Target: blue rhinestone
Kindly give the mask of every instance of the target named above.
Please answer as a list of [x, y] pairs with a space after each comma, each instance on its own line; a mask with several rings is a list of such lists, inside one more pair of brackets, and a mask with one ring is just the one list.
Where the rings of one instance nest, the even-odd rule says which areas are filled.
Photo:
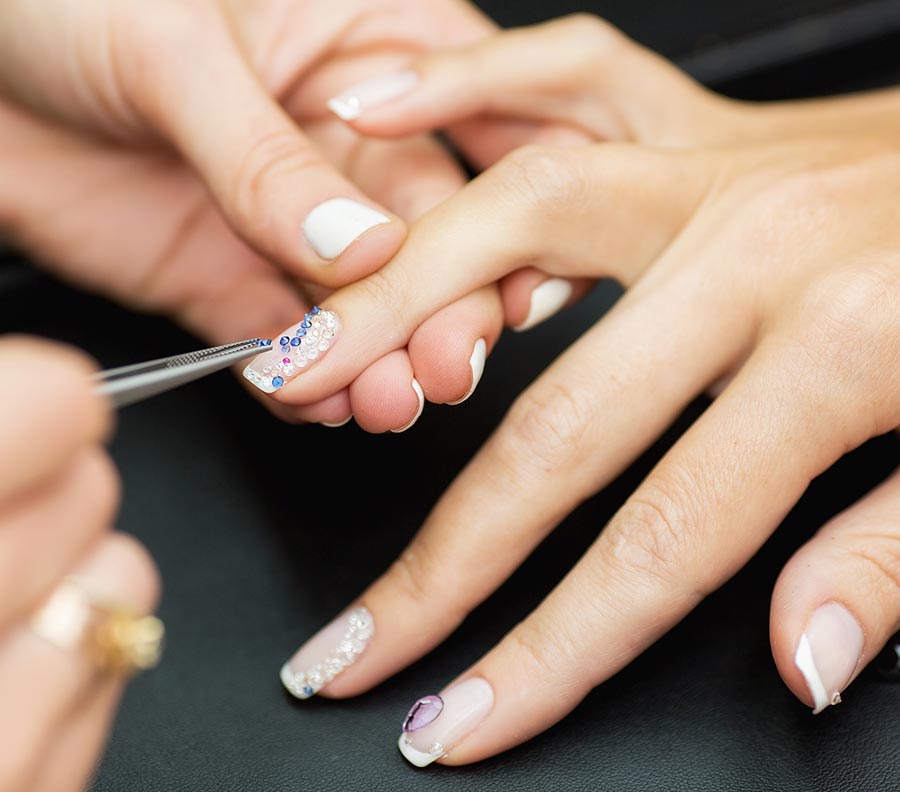
[[288, 336], [282, 336], [279, 341], [279, 342], [282, 346], [288, 344], [290, 340]]
[[281, 347], [281, 349], [282, 353], [286, 354], [290, 351], [290, 347], [289, 345], [285, 345]]
[[293, 339], [292, 337], [290, 344], [295, 347], [300, 345], [301, 341], [302, 340], [298, 337], [294, 337]]
[[302, 329], [297, 332], [297, 337], [302, 338], [306, 336], [306, 329]]
[[302, 693], [307, 696], [312, 696], [314, 692], [313, 688], [311, 686], [307, 685], [302, 688]]
[[318, 306], [314, 306], [311, 312], [313, 316], [317, 315], [321, 310]]
[[259, 342], [259, 346], [262, 347], [267, 346], [271, 346], [273, 340], [269, 339], [264, 339], [266, 340], [260, 340]]
[[305, 320], [300, 324], [301, 328], [306, 329], [307, 329], [311, 327], [311, 323]]
[[280, 388], [284, 384], [284, 380], [281, 376], [277, 376], [272, 379], [272, 383], [271, 383], [274, 388]]

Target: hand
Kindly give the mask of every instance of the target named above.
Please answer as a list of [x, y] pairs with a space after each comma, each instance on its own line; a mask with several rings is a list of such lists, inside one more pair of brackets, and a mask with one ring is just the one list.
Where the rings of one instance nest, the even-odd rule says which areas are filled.
[[159, 593], [155, 568], [144, 550], [128, 537], [109, 532], [118, 499], [118, 481], [112, 465], [101, 445], [111, 422], [105, 405], [92, 393], [88, 379], [92, 367], [78, 355], [48, 343], [24, 340], [0, 340], [0, 375], [5, 402], [0, 421], [0, 556], [0, 737], [0, 788], [6, 792], [74, 792], [83, 788], [94, 766], [123, 685], [121, 678], [98, 674], [94, 662], [76, 648], [62, 649], [36, 634], [28, 622], [65, 579], [74, 575], [94, 592], [142, 613], [152, 609]]
[[[628, 288], [620, 302], [521, 395], [500, 427], [444, 495], [409, 548], [347, 613], [300, 649], [281, 674], [292, 693], [343, 697], [365, 691], [431, 650], [507, 577], [564, 517], [632, 462], [698, 394], [720, 381], [723, 392], [650, 473], [571, 572], [534, 612], [442, 693], [443, 702], [421, 701], [400, 747], [414, 763], [466, 764], [511, 748], [561, 719], [594, 687], [613, 675], [737, 571], [772, 533], [812, 480], [850, 449], [900, 425], [900, 310], [898, 306], [900, 151], [896, 138], [897, 93], [843, 101], [842, 119], [830, 103], [798, 107], [793, 131], [785, 108], [738, 108], [704, 93], [599, 22], [578, 19], [499, 36], [480, 47], [468, 73], [455, 55], [434, 55], [435, 73], [469, 78], [474, 108], [505, 100], [542, 111], [566, 106], [567, 79], [582, 117], [604, 117], [608, 89], [602, 80], [589, 91], [606, 57], [619, 66], [647, 63], [640, 85], [676, 80], [684, 87], [678, 105], [663, 107], [659, 133], [698, 124], [696, 145], [667, 149], [629, 143], [606, 143], [576, 148], [529, 147], [515, 152], [413, 225], [402, 251], [379, 272], [338, 292], [325, 305], [345, 319], [343, 335], [326, 364], [292, 382], [278, 396], [308, 398], [353, 376], [358, 360], [383, 355], [446, 302], [529, 264], [549, 277], [615, 277]], [[776, 664], [790, 689], [817, 712], [834, 701], [900, 625], [900, 476], [895, 475], [826, 526], [786, 564], [772, 597], [771, 641]], [[509, 81], [538, 61], [545, 91], [543, 109], [535, 90]], [[733, 114], [747, 114], [748, 140], [738, 140]], [[763, 138], [764, 119], [777, 118], [771, 141]], [[812, 136], [808, 119], [817, 114], [824, 122]], [[510, 61], [504, 70], [490, 57], [498, 52]], [[372, 329], [391, 324], [390, 337]]]
[[[442, 147], [427, 135], [399, 142], [363, 141], [327, 112], [324, 100], [350, 79], [399, 67], [424, 49], [473, 40], [491, 31], [492, 25], [470, 6], [456, 0], [382, 0], [222, 2], [95, 0], [75, 3], [57, 0], [36, 14], [30, 0], [13, 0], [0, 8], [0, 83], [7, 97], [0, 110], [0, 223], [11, 237], [60, 275], [145, 310], [165, 312], [215, 344], [279, 331], [332, 288], [374, 271], [393, 254], [405, 235], [404, 219], [413, 219], [463, 185], [463, 175]], [[335, 423], [354, 415], [362, 426], [376, 432], [407, 426], [421, 407], [420, 394], [436, 402], [457, 401], [477, 384], [470, 361], [480, 338], [486, 353], [499, 333], [502, 320], [497, 292], [491, 286], [457, 303], [423, 326], [409, 349], [375, 362], [353, 386], [283, 414], [287, 418]], [[461, 129], [471, 151], [501, 152], [515, 146], [527, 131], [486, 124]]]

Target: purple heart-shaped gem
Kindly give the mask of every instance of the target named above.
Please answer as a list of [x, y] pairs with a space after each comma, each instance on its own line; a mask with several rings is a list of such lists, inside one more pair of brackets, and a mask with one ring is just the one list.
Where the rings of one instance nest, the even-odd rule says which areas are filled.
[[412, 706], [403, 722], [402, 731], [405, 733], [413, 732], [423, 728], [433, 722], [440, 714], [445, 704], [439, 695], [431, 695], [421, 698]]

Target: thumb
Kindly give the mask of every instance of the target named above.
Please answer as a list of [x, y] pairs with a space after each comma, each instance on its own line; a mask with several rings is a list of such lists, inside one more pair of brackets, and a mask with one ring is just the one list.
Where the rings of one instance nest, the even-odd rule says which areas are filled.
[[220, 13], [194, 4], [169, 4], [141, 17], [140, 25], [132, 25], [120, 58], [123, 86], [130, 101], [180, 152], [197, 171], [233, 229], [258, 252], [302, 279], [337, 287], [372, 272], [391, 257], [405, 237], [405, 226], [400, 220], [370, 200], [326, 162], [260, 82], [241, 53]]
[[446, 127], [473, 117], [503, 118], [566, 125], [603, 140], [630, 140], [657, 145], [687, 145], [696, 143], [708, 125], [708, 116], [726, 107], [727, 101], [711, 94], [669, 62], [642, 47], [597, 17], [580, 13], [535, 26], [505, 32], [464, 47], [438, 51], [419, 58], [405, 71], [378, 77], [352, 87], [329, 101], [330, 109], [364, 135], [395, 136]]

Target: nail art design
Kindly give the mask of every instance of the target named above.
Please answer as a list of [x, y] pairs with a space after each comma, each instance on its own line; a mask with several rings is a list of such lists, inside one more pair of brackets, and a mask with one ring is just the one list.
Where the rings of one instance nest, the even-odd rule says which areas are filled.
[[353, 86], [327, 101], [328, 108], [340, 118], [346, 121], [357, 119], [367, 110], [400, 97], [412, 90], [419, 81], [418, 73], [411, 71], [403, 71], [397, 73], [379, 76]]
[[571, 296], [573, 289], [572, 285], [569, 281], [559, 278], [551, 278], [535, 288], [531, 295], [529, 313], [525, 320], [519, 325], [512, 328], [516, 333], [529, 330], [555, 314], [567, 303]]
[[[355, 662], [366, 649], [374, 634], [374, 623], [371, 613], [364, 607], [357, 607], [328, 626], [299, 651], [293, 660], [284, 665], [281, 671], [281, 679], [284, 685], [291, 694], [300, 699], [308, 699], [317, 693], [340, 673]], [[325, 639], [332, 637], [336, 632], [338, 639], [322, 657], [304, 670], [295, 671], [290, 667], [294, 661], [301, 660], [305, 649], [316, 641], [320, 636]]]
[[468, 736], [490, 712], [494, 699], [493, 689], [485, 679], [475, 677], [467, 679], [446, 690], [442, 695], [429, 695], [417, 700], [403, 721], [398, 747], [405, 758], [416, 767], [424, 767], [447, 755], [448, 751]]
[[337, 316], [334, 312], [321, 309], [316, 305], [304, 318], [301, 323], [288, 330], [274, 341], [274, 349], [257, 357], [244, 369], [243, 376], [262, 391], [266, 393], [272, 393], [280, 388], [304, 369], [310, 367], [330, 349], [340, 329], [340, 324]]
[[417, 411], [411, 420], [402, 427], [390, 430], [393, 433], [401, 433], [406, 431], [412, 427], [418, 420], [423, 412], [425, 401], [423, 390], [417, 380], [414, 377], [411, 382], [411, 386], [417, 397], [418, 402]]

